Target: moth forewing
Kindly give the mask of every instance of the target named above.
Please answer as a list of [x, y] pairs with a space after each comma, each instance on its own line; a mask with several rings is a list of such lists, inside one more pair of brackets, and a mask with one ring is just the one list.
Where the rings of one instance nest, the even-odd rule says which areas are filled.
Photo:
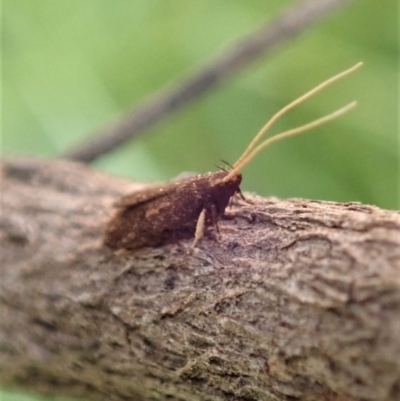
[[133, 192], [123, 196], [115, 202], [113, 206], [116, 208], [133, 207], [145, 202], [148, 202], [155, 199], [160, 197], [165, 196], [170, 192], [174, 190], [175, 185], [171, 184], [166, 184], [164, 185], [154, 186], [138, 191]]

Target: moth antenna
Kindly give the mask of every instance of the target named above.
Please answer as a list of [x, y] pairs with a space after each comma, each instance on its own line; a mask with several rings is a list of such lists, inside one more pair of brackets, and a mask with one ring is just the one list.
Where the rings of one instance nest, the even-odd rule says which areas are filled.
[[218, 169], [227, 173], [229, 172], [226, 168], [218, 165], [215, 166], [218, 168]]
[[234, 164], [234, 169], [238, 172], [237, 165], [243, 165], [242, 161], [247, 158], [248, 155], [265, 132], [283, 115], [288, 111], [320, 91], [329, 85], [344, 77], [348, 75], [357, 69], [362, 66], [363, 62], [359, 62], [352, 67], [328, 79], [315, 87], [306, 93], [284, 107], [275, 114], [261, 129], [256, 135], [244, 152]]
[[275, 142], [291, 136], [293, 136], [310, 130], [326, 123], [342, 115], [350, 110], [356, 106], [358, 102], [353, 102], [323, 117], [301, 126], [283, 132], [275, 135], [265, 140], [251, 151], [245, 158], [241, 160], [240, 164], [236, 164], [234, 168], [223, 179], [223, 181], [227, 181], [244, 167], [249, 161], [255, 157], [255, 155], [268, 146]]
[[233, 167], [231, 164], [226, 161], [222, 159], [220, 160], [227, 166], [232, 169]]

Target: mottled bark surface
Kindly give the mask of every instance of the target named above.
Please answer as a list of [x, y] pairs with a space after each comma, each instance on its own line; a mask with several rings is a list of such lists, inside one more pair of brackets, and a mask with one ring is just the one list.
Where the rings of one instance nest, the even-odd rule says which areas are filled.
[[153, 249], [143, 249], [131, 254], [114, 254], [101, 246], [101, 232], [112, 211], [111, 204], [119, 195], [136, 188], [132, 183], [109, 177], [72, 162], [25, 160], [5, 161], [2, 166], [2, 188], [0, 298], [1, 313], [0, 336], [0, 379], [3, 384], [49, 393], [76, 395], [99, 400], [364, 400], [400, 400], [400, 213], [354, 203], [343, 204], [295, 199], [285, 201], [248, 196], [253, 204], [238, 203], [227, 212], [232, 218], [220, 222], [221, 239], [204, 238], [192, 255], [187, 253], [190, 241]]

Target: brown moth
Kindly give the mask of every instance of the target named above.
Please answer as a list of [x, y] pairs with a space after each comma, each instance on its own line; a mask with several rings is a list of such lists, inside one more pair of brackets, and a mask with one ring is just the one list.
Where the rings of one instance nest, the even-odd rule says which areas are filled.
[[281, 133], [267, 139], [257, 146], [257, 142], [278, 118], [295, 106], [321, 90], [328, 85], [349, 74], [360, 67], [363, 63], [358, 63], [350, 69], [346, 70], [322, 83], [288, 105], [275, 114], [261, 129], [239, 159], [227, 170], [198, 175], [191, 178], [154, 187], [123, 196], [115, 205], [117, 211], [106, 226], [103, 239], [104, 245], [115, 250], [133, 250], [145, 247], [153, 247], [175, 242], [184, 239], [194, 239], [193, 248], [203, 235], [205, 227], [214, 226], [218, 232], [218, 221], [223, 214], [231, 199], [236, 194], [242, 195], [239, 188], [242, 178], [241, 170], [258, 152], [272, 143], [287, 137], [302, 133], [333, 119], [346, 112], [355, 106], [355, 101], [326, 116], [302, 126]]

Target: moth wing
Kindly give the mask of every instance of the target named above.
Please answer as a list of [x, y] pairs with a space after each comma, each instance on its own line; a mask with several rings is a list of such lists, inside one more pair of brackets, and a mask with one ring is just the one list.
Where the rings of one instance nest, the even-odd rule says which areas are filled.
[[119, 208], [135, 207], [139, 205], [165, 196], [169, 194], [175, 190], [177, 186], [181, 184], [181, 181], [177, 182], [173, 182], [169, 184], [165, 184], [157, 186], [150, 187], [143, 190], [131, 193], [121, 197], [119, 200], [114, 203], [114, 207]]

